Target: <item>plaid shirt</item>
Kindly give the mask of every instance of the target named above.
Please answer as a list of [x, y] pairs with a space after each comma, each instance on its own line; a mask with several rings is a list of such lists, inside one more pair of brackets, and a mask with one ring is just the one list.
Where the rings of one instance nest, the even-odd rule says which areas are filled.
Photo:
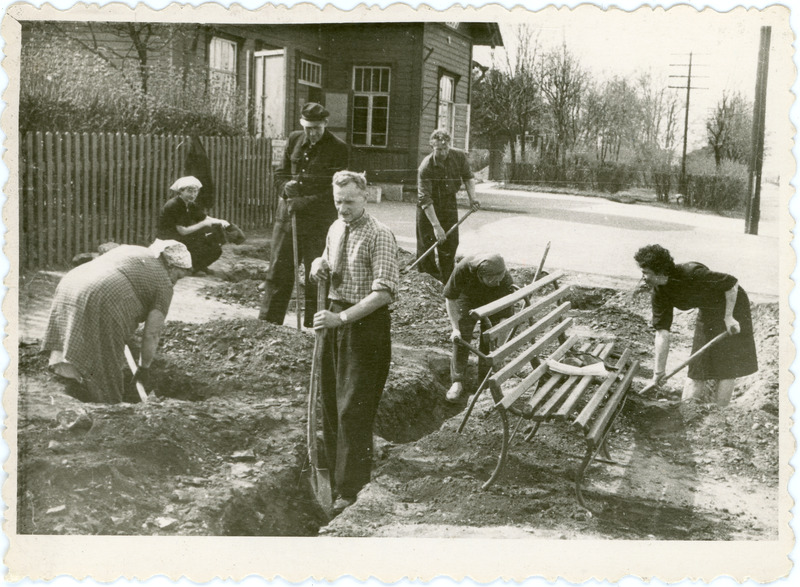
[[[374, 291], [388, 291], [394, 300], [399, 280], [398, 259], [398, 250], [394, 234], [384, 225], [373, 218], [365, 211], [361, 217], [350, 223], [347, 244], [347, 259], [342, 276], [342, 282], [338, 287], [332, 286], [329, 293], [330, 299], [355, 304]], [[331, 226], [328, 232], [325, 249], [322, 256], [331, 268], [336, 267], [336, 258], [346, 225], [342, 220], [336, 220]]]

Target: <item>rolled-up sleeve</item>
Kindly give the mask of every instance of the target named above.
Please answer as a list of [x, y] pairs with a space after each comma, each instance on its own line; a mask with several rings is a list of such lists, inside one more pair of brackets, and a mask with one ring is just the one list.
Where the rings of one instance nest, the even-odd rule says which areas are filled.
[[372, 266], [373, 280], [371, 286], [371, 291], [388, 291], [394, 300], [399, 282], [398, 249], [394, 234], [387, 229], [376, 231], [372, 253]]
[[419, 167], [418, 172], [417, 185], [418, 183], [418, 205], [421, 209], [433, 204], [432, 194], [433, 188], [433, 180], [429, 162], [430, 161], [427, 157]]

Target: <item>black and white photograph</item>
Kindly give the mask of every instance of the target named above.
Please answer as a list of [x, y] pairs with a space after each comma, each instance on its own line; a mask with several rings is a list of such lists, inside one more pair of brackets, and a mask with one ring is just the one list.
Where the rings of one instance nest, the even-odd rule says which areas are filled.
[[[201, 581], [258, 574], [298, 581], [336, 577], [522, 579], [535, 575], [578, 581], [622, 578], [776, 580], [791, 573], [792, 375], [792, 187], [793, 9], [778, 5], [718, 11], [693, 5], [610, 8], [542, 4], [537, 10], [490, 5], [437, 10], [401, 4], [344, 9], [291, 5], [232, 10], [221, 6], [76, 6], [66, 10], [15, 4], [4, 12], [6, 257], [7, 385], [3, 394], [9, 455], [3, 489], [9, 580], [92, 576], [98, 580], [159, 574]], [[214, 567], [205, 551], [225, 559]]]

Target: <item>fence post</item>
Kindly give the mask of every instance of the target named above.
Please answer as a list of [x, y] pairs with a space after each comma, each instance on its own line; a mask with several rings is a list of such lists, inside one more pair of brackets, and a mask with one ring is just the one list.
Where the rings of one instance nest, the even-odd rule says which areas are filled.
[[64, 137], [61, 133], [55, 133], [55, 157], [56, 193], [57, 203], [55, 211], [56, 221], [56, 251], [55, 256], [56, 262], [60, 265], [64, 263], [65, 250], [64, 247], [64, 234], [66, 230], [65, 223], [70, 222], [64, 206], [65, 200], [65, 191], [67, 187], [64, 182], [64, 169], [65, 165], [62, 144]]
[[72, 147], [73, 133], [65, 133], [63, 136], [65, 151], [66, 187], [66, 202], [64, 211], [66, 223], [65, 224], [65, 244], [66, 256], [70, 261], [77, 252], [73, 235], [77, 229], [75, 224], [77, 215], [75, 213], [73, 185], [73, 164]]

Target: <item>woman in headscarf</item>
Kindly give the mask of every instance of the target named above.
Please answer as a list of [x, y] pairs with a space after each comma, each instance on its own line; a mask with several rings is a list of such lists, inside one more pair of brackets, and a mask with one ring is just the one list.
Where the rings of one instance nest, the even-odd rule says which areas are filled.
[[103, 403], [117, 403], [123, 401], [124, 379], [124, 348], [140, 324], [144, 322], [140, 366], [135, 377], [146, 384], [163, 325], [173, 294], [173, 284], [191, 271], [192, 263], [188, 249], [179, 242], [158, 240], [149, 248], [127, 245], [119, 246], [90, 262], [75, 268], [66, 274], [57, 287], [42, 348], [51, 352], [49, 363], [54, 372], [79, 384], [70, 386], [73, 392], [82, 395], [77, 399]]
[[731, 400], [735, 379], [756, 372], [758, 368], [748, 296], [732, 275], [710, 271], [704, 264], [695, 262], [675, 264], [669, 251], [659, 245], [648, 245], [638, 250], [634, 256], [646, 283], [653, 287], [652, 300], [652, 323], [655, 330], [655, 350], [653, 382], [657, 384], [664, 375], [670, 346], [670, 330], [673, 320], [673, 309], [686, 310], [698, 308], [692, 352], [697, 351], [717, 335], [727, 331], [731, 335], [718, 342], [690, 364], [682, 399], [703, 399], [707, 381], [716, 381], [715, 397], [710, 398], [719, 405], [727, 405]]
[[[502, 257], [496, 254], [483, 254], [465, 257], [457, 263], [444, 288], [447, 312], [452, 326], [451, 340], [453, 341], [453, 349], [451, 361], [451, 375], [452, 385], [445, 396], [448, 401], [457, 402], [463, 394], [463, 383], [468, 362], [469, 350], [454, 341], [458, 338], [470, 343], [477, 320], [470, 315], [471, 310], [482, 306], [513, 292], [514, 284]], [[482, 361], [479, 361], [479, 378], [483, 379], [489, 367]], [[490, 318], [497, 319], [507, 317], [514, 311], [512, 307]], [[481, 341], [481, 352], [488, 352]]]
[[157, 239], [174, 240], [184, 243], [188, 248], [193, 260], [193, 270], [197, 272], [206, 271], [209, 265], [221, 256], [222, 246], [226, 241], [224, 230], [230, 226], [227, 221], [209, 216], [196, 202], [202, 184], [195, 176], [184, 176], [175, 181], [169, 189], [177, 194], [165, 203], [160, 212], [157, 227]]

